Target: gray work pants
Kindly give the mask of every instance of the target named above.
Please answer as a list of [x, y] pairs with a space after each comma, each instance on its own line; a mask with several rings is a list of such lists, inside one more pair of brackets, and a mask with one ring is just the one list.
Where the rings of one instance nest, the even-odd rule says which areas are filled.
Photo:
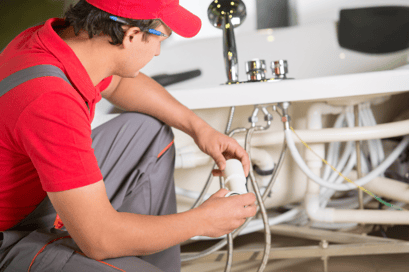
[[[117, 211], [151, 215], [162, 215], [176, 213], [176, 203], [173, 178], [174, 164], [174, 156], [173, 135], [170, 128], [152, 117], [136, 113], [125, 113], [97, 128], [92, 132], [93, 146], [103, 176], [108, 196], [113, 206]], [[82, 271], [98, 272], [113, 271], [142, 271], [146, 272], [167, 271], [171, 272], [180, 271], [180, 246], [175, 246], [155, 254], [147, 256], [118, 258], [101, 261], [95, 261], [83, 255], [78, 247], [66, 231], [57, 230], [52, 228], [56, 214], [47, 196], [44, 201], [26, 218], [16, 226], [0, 234], [0, 272], [5, 271], [17, 272], [22, 271], [42, 272], [51, 271], [75, 272]]]

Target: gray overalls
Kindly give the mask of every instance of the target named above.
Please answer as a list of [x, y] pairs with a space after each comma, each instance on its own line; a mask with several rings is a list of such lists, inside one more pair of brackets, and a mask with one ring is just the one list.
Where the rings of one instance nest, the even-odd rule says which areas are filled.
[[[103, 176], [108, 197], [112, 205], [117, 211], [151, 215], [162, 215], [176, 213], [176, 202], [173, 177], [174, 167], [174, 154], [173, 135], [170, 127], [149, 116], [137, 113], [124, 113], [93, 130], [92, 134], [93, 146], [97, 160]], [[56, 213], [47, 196], [32, 213], [17, 225], [6, 231], [0, 233], [0, 272], [6, 271], [15, 272], [23, 271], [40, 272], [55, 271], [74, 272], [85, 271], [89, 272], [122, 271], [141, 271], [145, 272], [167, 271], [171, 272], [180, 271], [180, 247], [176, 246], [152, 255], [136, 257], [126, 257], [96, 261], [85, 256], [71, 238], [67, 231], [58, 230], [53, 227]], [[22, 70], [0, 81], [0, 96], [22, 83], [31, 79], [44, 76], [55, 76], [63, 78], [66, 82], [70, 83], [61, 70], [55, 66], [47, 65], [39, 65]]]

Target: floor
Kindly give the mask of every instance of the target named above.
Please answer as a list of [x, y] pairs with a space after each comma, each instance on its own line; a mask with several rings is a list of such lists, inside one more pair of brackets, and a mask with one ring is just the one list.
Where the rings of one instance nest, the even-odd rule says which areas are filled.
[[[328, 260], [328, 272], [409, 272], [409, 254], [392, 254], [339, 257], [330, 257]], [[265, 271], [284, 272], [324, 272], [324, 262], [319, 258], [305, 258], [301, 259], [280, 259], [269, 260]], [[225, 263], [225, 257], [220, 260], [206, 261], [199, 259], [194, 261], [182, 263], [182, 272], [209, 272], [224, 271]], [[317, 246], [319, 241], [276, 235], [272, 235], [272, 248], [307, 246]], [[234, 240], [235, 248], [236, 252], [242, 249], [248, 249], [263, 246], [264, 233], [254, 233], [248, 235], [240, 236]], [[374, 231], [369, 233], [370, 236], [379, 237], [385, 235], [390, 238], [409, 241], [409, 226], [395, 226], [389, 228], [385, 231]], [[237, 272], [257, 271], [260, 264], [260, 260], [252, 261], [246, 257], [244, 261], [240, 256], [240, 253], [235, 253], [233, 261], [232, 271]], [[215, 243], [211, 241], [205, 241], [203, 242], [196, 242], [182, 246], [182, 252], [200, 251]]]

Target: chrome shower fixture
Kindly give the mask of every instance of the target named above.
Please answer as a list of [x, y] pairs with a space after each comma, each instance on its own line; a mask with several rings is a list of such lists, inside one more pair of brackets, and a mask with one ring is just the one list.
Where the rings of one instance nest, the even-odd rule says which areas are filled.
[[234, 33], [234, 28], [240, 26], [246, 18], [246, 5], [240, 0], [215, 0], [209, 5], [208, 12], [208, 17], [212, 25], [215, 27], [223, 30], [223, 52], [228, 82], [238, 82], [238, 62], [237, 51]]

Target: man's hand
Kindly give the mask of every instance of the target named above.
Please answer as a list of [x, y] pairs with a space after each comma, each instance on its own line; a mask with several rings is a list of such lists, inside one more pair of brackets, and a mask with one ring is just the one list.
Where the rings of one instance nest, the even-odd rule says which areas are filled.
[[243, 166], [244, 172], [246, 176], [248, 176], [250, 165], [249, 157], [246, 151], [238, 144], [236, 140], [221, 133], [206, 124], [206, 125], [201, 127], [195, 134], [194, 138], [195, 142], [202, 151], [212, 157], [220, 169], [213, 172], [214, 175], [221, 175], [221, 171], [225, 169], [226, 160], [231, 159], [236, 159], [240, 160]]
[[200, 211], [200, 215], [202, 230], [201, 232], [203, 236], [215, 237], [219, 237], [231, 232], [243, 224], [247, 218], [255, 215], [257, 210], [255, 203], [256, 198], [254, 194], [250, 193], [226, 197], [225, 196], [229, 191], [225, 189], [222, 189], [214, 194], [196, 209]]

